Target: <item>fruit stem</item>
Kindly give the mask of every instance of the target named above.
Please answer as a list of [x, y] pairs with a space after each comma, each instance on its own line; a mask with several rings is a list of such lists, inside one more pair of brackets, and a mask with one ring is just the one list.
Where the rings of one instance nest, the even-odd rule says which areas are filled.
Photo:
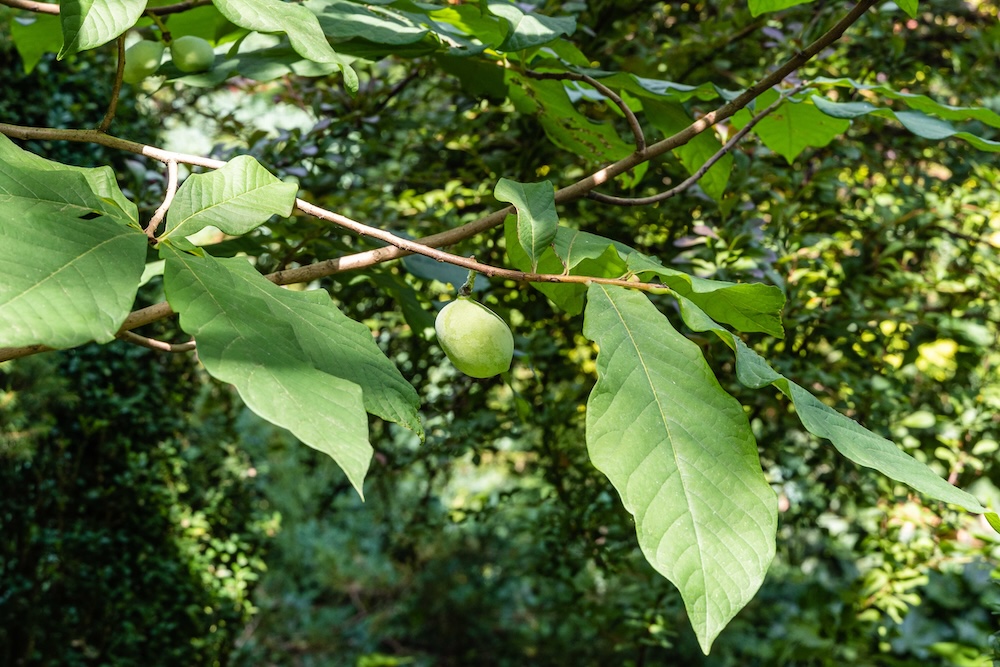
[[475, 270], [470, 270], [467, 279], [458, 292], [458, 296], [462, 297], [466, 297], [471, 295], [474, 286], [477, 273]]

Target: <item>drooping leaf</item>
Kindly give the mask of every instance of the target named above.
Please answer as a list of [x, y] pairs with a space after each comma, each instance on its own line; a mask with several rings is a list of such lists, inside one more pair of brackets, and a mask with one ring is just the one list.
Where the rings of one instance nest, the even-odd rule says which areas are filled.
[[762, 357], [752, 350], [740, 339], [714, 322], [695, 304], [682, 296], [677, 296], [684, 322], [695, 331], [711, 331], [736, 353], [737, 375], [740, 382], [749, 388], [760, 388], [771, 384], [791, 400], [804, 427], [816, 436], [830, 440], [840, 453], [857, 464], [877, 470], [888, 477], [909, 486], [931, 498], [956, 505], [973, 512], [982, 513], [987, 511], [974, 497], [943, 480], [929, 468], [904, 452], [892, 442], [874, 433], [820, 401], [803, 388], [775, 371]]
[[509, 24], [509, 31], [504, 41], [499, 45], [499, 49], [505, 51], [517, 51], [546, 44], [564, 35], [570, 35], [576, 30], [576, 21], [571, 17], [551, 17], [536, 13], [526, 13], [517, 6], [500, 0], [486, 3], [490, 13], [502, 18]]
[[812, 2], [815, 0], [749, 0], [748, 4], [752, 15], [755, 17], [765, 13], [773, 12], [799, 5]]
[[355, 93], [359, 87], [357, 75], [344, 58], [336, 53], [327, 41], [316, 15], [301, 5], [274, 0], [213, 0], [216, 7], [232, 23], [245, 29], [263, 33], [287, 35], [293, 49], [305, 58], [320, 63], [336, 64], [343, 72], [345, 88]]
[[[672, 135], [690, 125], [693, 121], [680, 105], [657, 102], [651, 100], [643, 105], [644, 111], [651, 123], [667, 137]], [[693, 174], [723, 146], [711, 131], [700, 133], [689, 142], [674, 151], [689, 174]], [[724, 193], [732, 169], [733, 159], [732, 154], [726, 154], [701, 177], [698, 184], [707, 195], [718, 201]]]
[[785, 337], [781, 314], [785, 301], [784, 294], [776, 287], [759, 283], [734, 283], [700, 278], [662, 265], [659, 261], [639, 253], [628, 255], [628, 268], [645, 280], [656, 275], [665, 285], [694, 302], [716, 321], [729, 324], [738, 330], [748, 332], [764, 332], [779, 338]]
[[324, 291], [297, 292], [281, 289], [258, 274], [245, 260], [199, 257], [174, 250], [166, 243], [161, 250], [166, 260], [165, 289], [172, 308], [180, 313], [182, 329], [195, 336], [201, 361], [212, 376], [234, 385], [247, 405], [260, 416], [291, 431], [305, 443], [331, 456], [341, 467], [359, 493], [373, 452], [367, 437], [367, 411], [423, 433], [416, 411], [417, 394], [376, 346], [367, 327], [342, 315]]
[[[804, 102], [795, 103], [789, 98], [774, 111], [759, 121], [752, 131], [760, 137], [765, 145], [783, 157], [790, 163], [807, 147], [824, 147], [834, 138], [844, 133], [849, 127], [850, 123], [845, 120], [831, 117], [812, 104]], [[777, 100], [780, 94], [772, 89], [761, 95], [755, 104], [758, 110], [765, 108]], [[735, 127], [741, 128], [749, 122], [752, 117], [750, 110], [742, 109], [733, 116], [732, 122]]]
[[502, 177], [495, 187], [494, 195], [497, 200], [513, 204], [517, 211], [517, 240], [528, 256], [532, 272], [536, 271], [539, 258], [555, 237], [558, 226], [558, 214], [555, 207], [554, 191], [551, 183], [547, 181], [536, 183], [519, 183]]
[[294, 183], [285, 183], [275, 177], [250, 156], [243, 155], [234, 158], [221, 168], [206, 174], [191, 175], [178, 189], [167, 215], [165, 229], [161, 238], [189, 236], [210, 225], [233, 237], [245, 234], [267, 221], [272, 215], [289, 216], [294, 210], [297, 187]]
[[[837, 103], [818, 96], [812, 96], [812, 102], [819, 111], [833, 118], [842, 119], [852, 119], [868, 115], [896, 120], [912, 133], [925, 139], [938, 140], [957, 138], [963, 139], [977, 148], [989, 152], [1000, 152], [1000, 141], [989, 140], [965, 131], [958, 131], [949, 121], [914, 110], [896, 111], [883, 107], [878, 107], [866, 101]], [[980, 116], [994, 120], [985, 114], [976, 114]]]
[[702, 649], [707, 653], [716, 636], [758, 590], [774, 554], [777, 513], [776, 497], [764, 477], [748, 421], [740, 404], [722, 389], [697, 346], [675, 331], [643, 294], [628, 289], [592, 284], [589, 290], [583, 333], [600, 347], [597, 363], [598, 381], [588, 401], [586, 435], [591, 460], [615, 485], [627, 510], [635, 516], [639, 545], [650, 564], [679, 588]]
[[30, 73], [38, 63], [45, 53], [58, 53], [62, 46], [62, 35], [59, 17], [46, 14], [37, 14], [28, 20], [16, 19], [10, 25], [11, 37], [23, 62], [26, 73]]
[[147, 0], [61, 0], [59, 14], [63, 38], [63, 45], [57, 56], [60, 60], [68, 55], [100, 46], [116, 38], [134, 25], [146, 8]]

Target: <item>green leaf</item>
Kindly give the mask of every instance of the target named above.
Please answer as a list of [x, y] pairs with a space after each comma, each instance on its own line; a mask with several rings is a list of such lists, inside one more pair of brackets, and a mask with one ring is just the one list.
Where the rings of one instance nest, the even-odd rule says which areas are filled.
[[286, 34], [293, 49], [305, 58], [320, 63], [336, 64], [343, 72], [345, 88], [356, 93], [359, 84], [357, 75], [344, 58], [337, 54], [327, 41], [316, 15], [301, 5], [274, 0], [213, 0], [215, 5], [228, 21], [245, 29], [268, 34]]
[[751, 12], [752, 16], [756, 17], [764, 13], [774, 12], [791, 7], [812, 2], [814, 0], [749, 0], [748, 4]]
[[[837, 103], [818, 96], [812, 96], [812, 101], [817, 109], [831, 117], [841, 119], [852, 119], [867, 115], [895, 119], [913, 134], [926, 139], [939, 140], [955, 137], [963, 139], [977, 148], [990, 152], [1000, 152], [1000, 141], [989, 140], [967, 132], [958, 130], [946, 120], [928, 115], [919, 111], [896, 111], [883, 107], [878, 107], [866, 101], [842, 103]], [[984, 114], [977, 114], [983, 118]]]
[[29, 19], [16, 18], [11, 24], [11, 36], [16, 48], [22, 59], [26, 73], [30, 73], [38, 63], [45, 53], [58, 53], [62, 46], [62, 35], [59, 17], [45, 14], [37, 14]]
[[331, 456], [342, 468], [360, 495], [373, 450], [368, 442], [365, 410], [423, 434], [416, 408], [419, 400], [414, 390], [376, 346], [367, 327], [342, 315], [324, 291], [298, 292], [282, 289], [262, 277], [243, 258], [217, 259], [186, 254], [164, 245], [161, 251], [166, 259], [165, 288], [169, 303], [180, 315], [183, 329], [196, 337], [200, 359], [212, 376], [234, 385], [247, 405], [260, 416], [291, 431], [305, 443]]
[[1000, 533], [1000, 516], [995, 512], [986, 512], [985, 517], [990, 526], [998, 533]]
[[614, 127], [607, 123], [598, 123], [579, 113], [568, 97], [564, 84], [560, 81], [524, 79], [508, 69], [507, 76], [510, 98], [519, 112], [534, 115], [552, 142], [557, 146], [573, 154], [584, 157], [590, 162], [606, 163], [620, 160], [633, 152], [634, 147], [620, 137]]
[[[722, 145], [712, 131], [700, 133], [689, 142], [673, 151], [689, 174], [694, 174], [710, 158], [721, 149]], [[651, 123], [667, 137], [689, 126], [694, 121], [679, 104], [668, 104], [650, 100], [642, 106]], [[733, 158], [731, 154], [726, 154], [704, 174], [698, 183], [702, 190], [709, 196], [718, 201], [723, 195], [732, 170]]]
[[618, 491], [627, 510], [634, 515], [640, 547], [651, 565], [679, 588], [700, 645], [706, 654], [717, 635], [758, 590], [774, 555], [777, 514], [776, 497], [762, 474], [755, 442], [742, 406], [722, 389], [697, 346], [672, 328], [669, 322], [640, 292], [594, 284], [590, 286], [583, 333], [598, 344], [597, 382], [588, 401], [586, 431], [588, 449], [594, 465], [606, 474]]
[[63, 45], [58, 54], [58, 60], [68, 55], [100, 46], [116, 38], [134, 25], [145, 10], [147, 4], [146, 0], [61, 0], [59, 15], [63, 38]]
[[237, 236], [247, 233], [267, 221], [273, 215], [290, 216], [294, 208], [297, 189], [296, 184], [281, 182], [250, 156], [238, 156], [222, 167], [209, 173], [192, 175], [181, 185], [167, 214], [165, 230], [160, 238], [191, 236], [209, 225], [217, 227], [225, 234]]
[[517, 51], [546, 44], [564, 35], [570, 35], [576, 30], [576, 21], [571, 17], [550, 17], [535, 13], [526, 13], [513, 4], [502, 2], [488, 2], [487, 7], [492, 14], [505, 20], [509, 26], [509, 31], [504, 41], [498, 46], [501, 51]]
[[429, 29], [388, 8], [369, 5], [362, 5], [342, 0], [311, 0], [303, 5], [316, 15], [325, 34], [335, 40], [345, 40], [355, 38], [360, 38], [380, 44], [397, 45], [410, 44], [419, 41], [429, 33]]
[[558, 215], [555, 207], [554, 190], [549, 180], [538, 183], [519, 183], [502, 177], [495, 188], [494, 196], [499, 201], [513, 204], [517, 211], [517, 240], [528, 255], [532, 272], [536, 271], [539, 258], [554, 239], [558, 228]]
[[131, 309], [145, 263], [147, 238], [141, 231], [104, 216], [85, 220], [52, 206], [38, 205], [29, 212], [18, 210], [12, 214], [0, 194], [0, 347], [14, 347], [39, 344], [55, 348], [69, 348], [93, 341], [104, 343], [112, 341]]
[[654, 275], [673, 290], [694, 302], [716, 321], [727, 323], [741, 331], [767, 333], [779, 338], [785, 337], [781, 316], [785, 301], [784, 294], [776, 287], [759, 283], [735, 283], [699, 278], [664, 266], [655, 259], [636, 252], [628, 256], [628, 268], [645, 280]]
[[736, 353], [737, 379], [750, 389], [773, 385], [791, 400], [804, 427], [816, 436], [830, 440], [839, 452], [854, 463], [877, 470], [890, 478], [908, 485], [931, 498], [963, 507], [970, 511], [980, 513], [987, 511], [974, 497], [950, 484], [938, 476], [929, 468], [904, 452], [892, 442], [875, 434], [821, 402], [800, 386], [776, 372], [762, 357], [752, 350], [740, 339], [714, 322], [690, 300], [678, 295], [682, 316], [686, 324], [695, 331], [712, 331]]
[[[787, 99], [783, 104], [760, 121], [753, 130], [769, 148], [785, 158], [789, 164], [807, 147], [824, 147], [834, 138], [846, 132], [850, 125], [848, 121], [832, 117], [811, 104], [803, 102], [797, 103]], [[763, 109], [778, 99], [779, 93], [772, 89], [762, 94], [756, 102], [756, 109]], [[733, 125], [740, 129], [749, 122], [752, 117], [751, 112], [744, 108], [733, 116]]]
[[5, 136], [0, 133], [0, 203], [8, 213], [18, 212], [25, 213], [41, 205], [47, 210], [54, 209], [76, 217], [97, 213], [102, 214], [126, 224], [138, 225], [138, 207], [124, 196], [117, 184], [114, 172], [110, 167], [82, 168], [47, 160], [21, 149]]
[[918, 11], [918, 0], [895, 0], [895, 3], [908, 15], [912, 18], [916, 18]]

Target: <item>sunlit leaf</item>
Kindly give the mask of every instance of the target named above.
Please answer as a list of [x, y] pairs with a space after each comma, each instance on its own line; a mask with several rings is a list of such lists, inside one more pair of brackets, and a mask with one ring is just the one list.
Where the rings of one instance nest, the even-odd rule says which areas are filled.
[[777, 513], [776, 497], [764, 477], [747, 417], [739, 403], [722, 389], [697, 346], [672, 328], [669, 322], [640, 292], [595, 284], [589, 288], [584, 333], [598, 344], [597, 382], [588, 401], [586, 432], [588, 448], [593, 464], [608, 476], [621, 496], [624, 506], [634, 515], [639, 543], [649, 563], [678, 587], [701, 646], [705, 653], [726, 624], [756, 594], [774, 554]]
[[59, 60], [68, 55], [100, 46], [116, 38], [134, 25], [146, 8], [147, 0], [62, 0], [59, 9], [59, 16], [63, 37], [63, 45], [58, 54]]
[[540, 257], [554, 239], [558, 226], [558, 215], [555, 207], [554, 190], [551, 183], [547, 181], [539, 183], [520, 183], [501, 177], [493, 193], [497, 200], [513, 204], [517, 211], [517, 238], [521, 246], [527, 254], [531, 264], [531, 271], [535, 271]]
[[[836, 137], [846, 132], [850, 125], [848, 121], [832, 117], [818, 109], [812, 104], [804, 102], [796, 103], [789, 99], [768, 115], [758, 122], [753, 131], [763, 142], [769, 148], [785, 158], [790, 163], [807, 147], [824, 147]], [[757, 100], [756, 110], [762, 110], [777, 100], [780, 94], [772, 89], [762, 94]], [[732, 122], [735, 127], [741, 128], [748, 123], [752, 116], [750, 110], [742, 109], [733, 116]]]

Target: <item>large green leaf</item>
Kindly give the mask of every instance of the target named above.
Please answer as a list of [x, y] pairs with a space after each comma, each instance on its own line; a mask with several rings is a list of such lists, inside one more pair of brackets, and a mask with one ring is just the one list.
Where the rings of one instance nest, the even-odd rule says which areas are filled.
[[513, 204], [517, 211], [517, 234], [518, 242], [527, 254], [530, 261], [531, 271], [535, 271], [540, 257], [556, 236], [558, 225], [558, 214], [555, 207], [554, 190], [549, 180], [538, 183], [519, 183], [502, 177], [495, 188], [494, 195], [497, 200]]
[[655, 275], [673, 290], [691, 300], [717, 321], [729, 324], [741, 331], [767, 333], [779, 338], [785, 337], [781, 316], [785, 301], [783, 293], [776, 287], [759, 283], [735, 283], [700, 278], [664, 266], [656, 259], [636, 252], [628, 256], [628, 268], [645, 280]]
[[[852, 119], [867, 115], [878, 117], [895, 119], [912, 133], [925, 139], [940, 140], [953, 137], [963, 139], [977, 148], [989, 152], [1000, 152], [1000, 141], [989, 140], [965, 131], [959, 131], [946, 120], [913, 110], [897, 111], [883, 107], [878, 107], [866, 101], [841, 103], [837, 103], [818, 96], [813, 96], [812, 101], [817, 109], [830, 117], [840, 119]], [[994, 120], [986, 114], [976, 114], [982, 119]], [[922, 104], [926, 109], [929, 105]]]
[[[790, 163], [807, 147], [824, 147], [834, 138], [846, 132], [850, 125], [849, 121], [831, 117], [809, 103], [787, 100], [774, 111], [757, 123], [753, 130], [770, 149], [781, 155]], [[763, 109], [777, 100], [780, 94], [772, 89], [762, 94], [756, 101], [756, 109]], [[742, 109], [733, 116], [732, 122], [735, 127], [741, 128], [749, 122], [752, 117], [750, 110]]]
[[817, 436], [830, 440], [841, 454], [857, 464], [874, 469], [890, 478], [908, 485], [931, 498], [963, 507], [969, 511], [981, 513], [987, 511], [973, 496], [957, 488], [938, 476], [929, 468], [904, 452], [892, 442], [874, 433], [823, 403], [800, 386], [773, 370], [768, 363], [740, 339], [711, 320], [697, 305], [677, 294], [684, 322], [695, 331], [712, 331], [736, 353], [737, 377], [744, 386], [755, 388], [773, 385], [792, 401], [796, 413], [807, 430]]
[[45, 345], [58, 348], [72, 347], [94, 340], [104, 343], [112, 339], [131, 309], [145, 262], [146, 236], [135, 226], [136, 208], [121, 192], [109, 167], [89, 169], [54, 163], [22, 150], [0, 134], [0, 346]]
[[499, 49], [505, 51], [516, 51], [543, 45], [565, 35], [571, 35], [576, 29], [575, 19], [571, 17], [551, 17], [535, 13], [526, 13], [514, 4], [501, 1], [487, 2], [490, 13], [503, 19], [508, 23], [509, 31]]
[[418, 399], [415, 391], [377, 348], [367, 327], [342, 315], [324, 291], [292, 292], [270, 283], [241, 258], [217, 259], [186, 254], [164, 245], [165, 287], [170, 306], [180, 313], [182, 328], [196, 337], [200, 359], [212, 376], [234, 385], [247, 405], [260, 416], [289, 430], [307, 444], [328, 454], [340, 465], [359, 493], [373, 452], [367, 437], [367, 411], [423, 433], [416, 410]]
[[294, 3], [287, 3], [280, 0], [213, 0], [215, 5], [228, 21], [245, 29], [263, 33], [287, 35], [293, 49], [305, 58], [320, 63], [335, 63], [343, 73], [345, 86], [352, 91], [357, 91], [358, 85], [357, 75], [344, 58], [337, 54], [327, 41], [316, 15], [301, 5]]
[[45, 159], [21, 149], [5, 136], [0, 133], [0, 203], [8, 213], [27, 212], [40, 205], [47, 210], [53, 209], [78, 217], [95, 213], [102, 214], [126, 224], [138, 225], [138, 207], [124, 196], [117, 184], [113, 170], [109, 167], [85, 168], [67, 165]]
[[100, 46], [116, 38], [134, 25], [146, 8], [147, 0], [61, 0], [59, 14], [63, 37], [63, 45], [57, 57], [61, 59], [68, 55]]
[[[679, 104], [671, 104], [649, 100], [643, 106], [644, 111], [652, 124], [668, 137], [690, 125], [694, 121]], [[714, 132], [701, 132], [688, 143], [673, 150], [689, 174], [693, 174], [722, 147]], [[702, 176], [698, 184], [706, 194], [716, 200], [722, 199], [732, 169], [733, 159], [732, 154], [726, 154]]]
[[272, 215], [289, 216], [294, 210], [297, 187], [294, 183], [285, 183], [275, 177], [250, 156], [238, 156], [219, 169], [206, 174], [191, 175], [179, 188], [167, 215], [165, 230], [161, 238], [189, 236], [212, 224], [226, 234], [237, 236], [247, 233], [267, 221]]
[[55, 348], [69, 348], [92, 341], [104, 343], [112, 340], [131, 309], [145, 264], [147, 238], [141, 231], [104, 216], [88, 219], [78, 217], [49, 205], [39, 205], [28, 211], [8, 208], [0, 194], [0, 347], [14, 347], [39, 344]]
[[639, 543], [649, 563], [679, 588], [702, 649], [707, 653], [716, 636], [758, 590], [774, 554], [777, 513], [776, 497], [764, 477], [748, 421], [740, 404], [722, 389], [697, 346], [674, 330], [667, 319], [640, 292], [595, 284], [590, 286], [583, 333], [600, 347], [597, 363], [598, 380], [588, 401], [586, 435], [591, 460], [615, 485], [627, 510], [634, 515]]

